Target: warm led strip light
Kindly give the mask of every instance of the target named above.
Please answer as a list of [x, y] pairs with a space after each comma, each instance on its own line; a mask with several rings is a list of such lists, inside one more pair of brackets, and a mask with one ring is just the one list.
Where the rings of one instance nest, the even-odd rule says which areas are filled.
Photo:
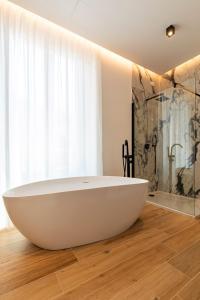
[[54, 31], [54, 33], [56, 29], [58, 34], [63, 34], [67, 37], [73, 39], [82, 43], [84, 43], [87, 48], [88, 46], [94, 48], [97, 52], [97, 53], [108, 56], [110, 58], [127, 65], [131, 67], [133, 64], [133, 62], [97, 44], [75, 33], [71, 32], [71, 31], [60, 26], [34, 13], [30, 12], [30, 11], [19, 6], [7, 0], [0, 0], [0, 10], [5, 4], [8, 8], [10, 6], [11, 9], [24, 14], [24, 15], [29, 18], [33, 20], [31, 21], [38, 21], [38, 24], [45, 26]]
[[[5, 5], [13, 10], [17, 11], [21, 13], [24, 13], [25, 16], [32, 19], [32, 21], [38, 21], [38, 24], [45, 26], [54, 31], [54, 33], [63, 34], [67, 37], [75, 40], [85, 44], [86, 47], [91, 47], [95, 49], [97, 53], [97, 54], [106, 56], [108, 59], [113, 60], [117, 63], [120, 63], [125, 65], [131, 68], [134, 64], [142, 68], [144, 68], [144, 67], [141, 66], [128, 59], [121, 56], [93, 42], [83, 37], [48, 20], [17, 5], [7, 0], [0, 0], [0, 9]], [[176, 68], [180, 68], [184, 67], [185, 64], [189, 64], [194, 63], [194, 60], [199, 59], [200, 55], [197, 56], [177, 66]], [[158, 76], [163, 76], [150, 70], [145, 68], [149, 72]], [[171, 71], [170, 69], [169, 71], [165, 73], [167, 73]]]

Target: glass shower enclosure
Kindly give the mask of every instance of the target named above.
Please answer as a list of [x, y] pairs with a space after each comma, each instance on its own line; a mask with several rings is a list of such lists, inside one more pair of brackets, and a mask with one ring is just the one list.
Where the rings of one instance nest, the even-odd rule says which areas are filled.
[[[196, 216], [200, 215], [200, 125], [200, 98], [197, 93], [196, 78], [192, 77], [177, 85], [169, 87], [161, 91], [158, 98], [154, 98], [147, 103], [146, 106], [148, 119], [156, 120], [158, 126], [154, 126], [154, 133], [151, 139], [151, 143], [155, 157], [154, 158], [155, 180], [156, 184], [150, 198], [150, 201], [162, 206], [191, 215]], [[152, 130], [150, 127], [148, 130]]]

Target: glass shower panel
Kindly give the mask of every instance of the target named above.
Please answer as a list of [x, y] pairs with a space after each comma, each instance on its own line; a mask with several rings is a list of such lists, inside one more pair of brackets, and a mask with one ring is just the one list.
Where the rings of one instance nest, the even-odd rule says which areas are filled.
[[157, 150], [156, 152], [157, 144], [157, 130], [158, 110], [158, 101], [152, 100], [153, 101], [146, 102], [147, 116], [148, 116], [146, 122], [147, 122], [146, 139], [145, 150], [145, 154], [148, 155], [147, 164], [147, 168], [146, 168], [148, 171], [147, 178], [149, 178], [150, 182], [149, 186], [151, 191], [157, 190], [158, 186], [157, 167]]
[[200, 96], [197, 96], [200, 95], [200, 72], [197, 72], [195, 75], [196, 92], [198, 95], [196, 95], [196, 109], [195, 128], [195, 134], [196, 138], [195, 145], [194, 153], [195, 169], [195, 212], [195, 216], [200, 216]]
[[158, 103], [158, 134], [157, 157], [158, 190], [162, 192], [166, 200], [163, 200], [163, 204], [168, 207], [189, 214], [194, 215], [195, 211], [195, 204], [194, 200], [195, 192], [195, 143], [195, 131], [196, 109], [196, 98], [193, 92], [195, 92], [195, 78], [191, 78], [180, 85], [183, 85], [175, 88], [171, 87], [161, 92], [164, 94], [163, 100]]

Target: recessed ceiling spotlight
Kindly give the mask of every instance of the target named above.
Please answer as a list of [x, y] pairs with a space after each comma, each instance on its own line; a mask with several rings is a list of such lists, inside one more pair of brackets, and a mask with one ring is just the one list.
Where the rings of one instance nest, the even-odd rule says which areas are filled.
[[166, 34], [168, 38], [169, 36], [169, 38], [173, 36], [175, 33], [175, 26], [174, 25], [170, 25], [170, 26], [166, 28]]

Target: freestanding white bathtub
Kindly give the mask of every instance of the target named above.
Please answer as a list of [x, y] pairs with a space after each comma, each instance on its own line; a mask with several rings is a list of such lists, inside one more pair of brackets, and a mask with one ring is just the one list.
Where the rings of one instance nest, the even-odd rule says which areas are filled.
[[109, 238], [122, 232], [129, 228], [139, 217], [145, 201], [145, 194], [147, 194], [148, 184], [147, 180], [119, 177], [85, 177], [51, 180], [29, 184], [9, 190], [3, 195], [5, 206], [12, 221], [22, 234], [36, 245], [43, 248], [51, 250], [55, 250], [67, 248], [90, 243]]

